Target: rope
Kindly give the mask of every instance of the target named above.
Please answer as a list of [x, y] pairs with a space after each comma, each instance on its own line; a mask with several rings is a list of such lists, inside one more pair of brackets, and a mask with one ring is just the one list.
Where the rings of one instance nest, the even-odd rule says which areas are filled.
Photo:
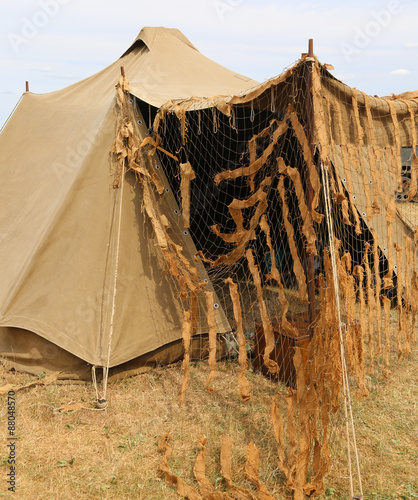
[[[106, 409], [108, 405], [106, 399], [99, 396], [98, 386], [97, 382], [96, 371], [96, 367], [94, 364], [92, 367], [92, 380], [93, 384], [96, 394], [96, 409], [102, 410]], [[103, 366], [103, 373], [105, 369]], [[103, 375], [103, 379], [104, 381], [104, 377]], [[107, 381], [106, 379], [106, 383], [107, 385]]]
[[120, 246], [121, 226], [122, 215], [123, 197], [125, 172], [122, 170], [120, 193], [120, 199], [118, 220], [117, 239], [115, 265], [115, 269], [113, 283], [113, 289], [112, 306], [109, 335], [108, 350], [106, 365], [103, 369], [103, 397], [98, 399], [98, 405], [102, 405], [103, 408], [107, 407], [106, 397], [110, 362], [111, 346], [114, 328], [114, 323], [117, 288], [117, 283], [119, 263]]
[[231, 114], [231, 120], [232, 124], [231, 125], [233, 129], [237, 132], [238, 132], [236, 124], [236, 120], [235, 109], [236, 108], [232, 107]]
[[96, 372], [96, 367], [94, 364], [92, 367], [92, 380], [93, 384], [96, 394], [96, 400], [99, 400], [99, 395], [97, 383]]
[[[349, 384], [344, 343], [344, 337], [342, 329], [341, 310], [340, 305], [339, 288], [335, 248], [335, 241], [331, 211], [331, 199], [329, 186], [328, 167], [321, 164], [322, 179], [325, 193], [325, 210], [329, 233], [330, 252], [333, 277], [333, 282], [335, 293], [337, 310], [340, 345], [343, 378], [344, 408], [346, 425], [347, 445], [349, 474], [350, 484], [350, 492], [352, 498], [363, 498], [362, 484], [358, 450], [356, 441], [356, 437]], [[360, 496], [354, 496], [353, 474], [351, 460], [350, 433], [350, 425], [351, 423], [352, 441], [356, 462], [357, 472], [360, 492]]]
[[15, 106], [10, 114], [4, 123], [0, 130], [0, 134], [1, 133], [7, 124], [19, 105], [23, 97], [23, 95], [22, 95]]
[[215, 135], [218, 131], [218, 127], [217, 112], [217, 108], [215, 107], [214, 106], [212, 111], [213, 117], [213, 131]]
[[272, 113], [274, 113], [276, 112], [276, 108], [275, 91], [275, 87], [273, 84], [271, 87], [271, 104], [270, 109]]

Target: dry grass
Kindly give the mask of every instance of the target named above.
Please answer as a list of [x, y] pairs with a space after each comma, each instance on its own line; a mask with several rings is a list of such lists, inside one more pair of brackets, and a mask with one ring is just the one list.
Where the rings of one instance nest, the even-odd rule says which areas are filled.
[[[375, 371], [374, 375], [368, 375], [367, 379], [370, 395], [368, 399], [354, 402], [353, 408], [362, 475], [363, 488], [366, 499], [411, 499], [418, 498], [418, 365], [416, 349], [410, 358], [395, 362], [392, 366], [392, 372], [388, 380], [382, 368]], [[348, 475], [346, 460], [344, 428], [341, 424], [340, 431], [334, 433], [333, 444], [333, 462], [327, 482], [328, 488], [326, 497], [345, 499], [351, 498], [347, 493]]]
[[[283, 477], [277, 469], [277, 451], [269, 420], [271, 398], [281, 387], [250, 371], [248, 375], [252, 385], [253, 397], [249, 403], [240, 403], [237, 387], [237, 365], [233, 362], [223, 362], [218, 365], [219, 374], [213, 383], [215, 390], [211, 395], [203, 389], [208, 367], [200, 362], [193, 365], [185, 404], [181, 409], [178, 404], [178, 392], [181, 376], [180, 365], [158, 369], [145, 374], [109, 385], [109, 407], [106, 411], [82, 410], [72, 413], [57, 413], [52, 411], [64, 404], [83, 401], [86, 407], [92, 407], [95, 397], [91, 385], [55, 385], [34, 388], [17, 393], [17, 426], [19, 438], [17, 445], [18, 482], [16, 495], [7, 492], [6, 396], [0, 398], [0, 429], [4, 437], [1, 451], [0, 498], [47, 499], [101, 498], [128, 499], [179, 499], [173, 487], [167, 485], [158, 472], [161, 456], [158, 450], [158, 442], [167, 431], [172, 433], [173, 454], [169, 462], [171, 471], [181, 476], [187, 483], [196, 486], [193, 476], [193, 466], [198, 450], [198, 437], [204, 433], [207, 437], [207, 475], [212, 484], [222, 491], [223, 485], [220, 475], [219, 452], [222, 435], [230, 435], [234, 441], [233, 467], [236, 472], [234, 480], [239, 486], [249, 487], [242, 470], [247, 445], [253, 440], [260, 450], [260, 478], [276, 498], [289, 498], [283, 484]], [[418, 363], [416, 357], [394, 363], [389, 381], [379, 371], [367, 379], [372, 393], [367, 401], [355, 402], [355, 414], [366, 498], [418, 498], [418, 438], [417, 383]], [[348, 498], [344, 440], [339, 438], [342, 434], [341, 419], [336, 418], [333, 433], [333, 465], [326, 482], [328, 488], [323, 498]], [[1, 383], [23, 384], [33, 378], [23, 374], [13, 374], [0, 368]]]
[[[219, 366], [219, 376], [215, 382], [216, 390], [212, 395], [205, 392], [204, 383], [207, 373], [194, 364], [186, 403], [181, 409], [178, 404], [178, 392], [181, 375], [179, 365], [159, 369], [144, 375], [109, 385], [109, 407], [106, 412], [83, 410], [70, 414], [53, 413], [54, 409], [66, 403], [84, 401], [86, 406], [93, 406], [94, 392], [91, 386], [57, 385], [35, 388], [17, 394], [18, 462], [18, 484], [19, 498], [131, 498], [162, 499], [179, 498], [174, 490], [159, 477], [158, 470], [161, 457], [157, 449], [158, 442], [166, 432], [171, 432], [174, 451], [170, 462], [171, 470], [193, 485], [192, 471], [198, 448], [198, 437], [203, 434], [207, 435], [208, 478], [215, 484], [219, 482], [219, 448], [222, 435], [228, 435], [234, 438], [236, 465], [245, 455], [246, 445], [253, 439], [262, 449], [264, 474], [272, 476], [275, 472], [275, 446], [268, 419], [268, 411], [271, 397], [278, 387], [259, 375], [250, 375], [254, 384], [254, 396], [250, 404], [240, 404], [237, 393], [236, 365], [222, 362]], [[25, 383], [29, 377], [19, 374], [2, 373], [3, 382]], [[0, 491], [6, 491], [6, 446], [1, 451], [3, 470]], [[6, 400], [3, 396], [1, 425], [6, 436], [7, 430], [5, 418]]]

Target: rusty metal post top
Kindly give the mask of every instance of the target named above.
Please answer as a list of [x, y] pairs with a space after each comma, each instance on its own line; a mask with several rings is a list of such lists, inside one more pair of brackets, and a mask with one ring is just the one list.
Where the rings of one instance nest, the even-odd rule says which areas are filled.
[[313, 39], [309, 39], [308, 58], [309, 57], [314, 57], [313, 46]]

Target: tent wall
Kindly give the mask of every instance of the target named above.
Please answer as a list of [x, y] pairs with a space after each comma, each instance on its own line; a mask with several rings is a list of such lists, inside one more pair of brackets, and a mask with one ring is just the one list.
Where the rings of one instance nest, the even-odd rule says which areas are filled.
[[[39, 376], [48, 375], [59, 372], [58, 380], [71, 380], [90, 381], [92, 376], [92, 365], [34, 333], [23, 329], [0, 327], [0, 350], [2, 354], [1, 361], [6, 368], [25, 372]], [[184, 348], [182, 340], [177, 340], [110, 369], [109, 374], [110, 381], [120, 378], [141, 373], [159, 366], [163, 366], [182, 360], [184, 355]], [[208, 355], [208, 335], [195, 335], [191, 342], [191, 359], [196, 360], [206, 359]], [[225, 355], [225, 343], [218, 341], [217, 346], [217, 358], [219, 359]], [[98, 369], [96, 376], [100, 379], [103, 374]]]
[[[153, 230], [142, 209], [142, 195], [133, 173], [127, 173], [123, 192], [111, 186], [115, 167], [109, 162], [109, 151], [115, 135], [114, 120], [115, 114], [112, 108], [102, 126], [101, 138], [95, 142], [77, 170], [77, 176], [73, 181], [50, 175], [40, 180], [38, 189], [42, 194], [42, 199], [58, 205], [47, 224], [44, 211], [30, 207], [30, 216], [38, 218], [27, 222], [28, 232], [32, 228], [38, 230], [38, 220], [47, 226], [42, 235], [32, 234], [34, 250], [24, 261], [26, 265], [16, 282], [15, 269], [11, 265], [4, 278], [10, 277], [12, 291], [4, 302], [0, 325], [33, 331], [61, 348], [94, 365], [102, 366], [107, 364], [113, 292], [113, 280], [117, 259], [118, 265], [114, 322], [117, 326], [114, 331], [110, 348], [110, 366], [115, 366], [179, 339], [182, 328], [182, 311], [175, 283], [165, 272], [165, 263], [158, 251]], [[191, 262], [195, 251], [190, 236], [186, 237], [173, 210], [177, 208], [168, 186], [158, 201], [159, 208], [171, 221], [176, 242], [183, 245]], [[21, 210], [18, 220], [5, 236], [1, 249], [5, 256], [18, 260], [12, 250], [17, 244], [17, 230], [21, 236], [20, 245], [25, 252], [27, 233], [22, 228], [25, 212]], [[217, 311], [219, 332], [229, 331], [229, 326], [221, 312]], [[208, 332], [208, 325], [202, 319], [197, 326], [197, 333]], [[67, 192], [65, 198], [56, 188], [56, 183], [63, 183]], [[120, 248], [117, 256], [117, 239], [120, 233]], [[200, 264], [202, 281], [206, 274]], [[118, 217], [121, 202], [121, 228]], [[200, 301], [200, 309], [205, 310], [204, 301]]]

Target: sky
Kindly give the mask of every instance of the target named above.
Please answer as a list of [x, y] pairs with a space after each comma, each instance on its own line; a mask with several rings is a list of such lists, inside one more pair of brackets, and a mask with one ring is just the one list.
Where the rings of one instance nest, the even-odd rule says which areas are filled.
[[418, 31], [416, 27], [418, 19], [418, 3], [410, 0], [361, 1], [357, 0], [343, 1], [320, 0], [315, 2], [292, 0], [118, 0], [110, 2], [106, 0], [18, 0], [14, 2], [0, 0], [0, 127], [5, 122], [25, 89], [25, 81], [29, 81], [30, 91], [36, 93], [50, 92], [70, 85], [99, 71], [120, 57], [144, 26], [162, 26], [180, 29], [203, 54], [230, 69], [262, 82], [281, 73], [307, 51], [309, 37], [314, 39], [314, 52], [320, 61], [334, 66], [333, 74], [347, 84], [369, 94], [382, 96], [418, 89]]

